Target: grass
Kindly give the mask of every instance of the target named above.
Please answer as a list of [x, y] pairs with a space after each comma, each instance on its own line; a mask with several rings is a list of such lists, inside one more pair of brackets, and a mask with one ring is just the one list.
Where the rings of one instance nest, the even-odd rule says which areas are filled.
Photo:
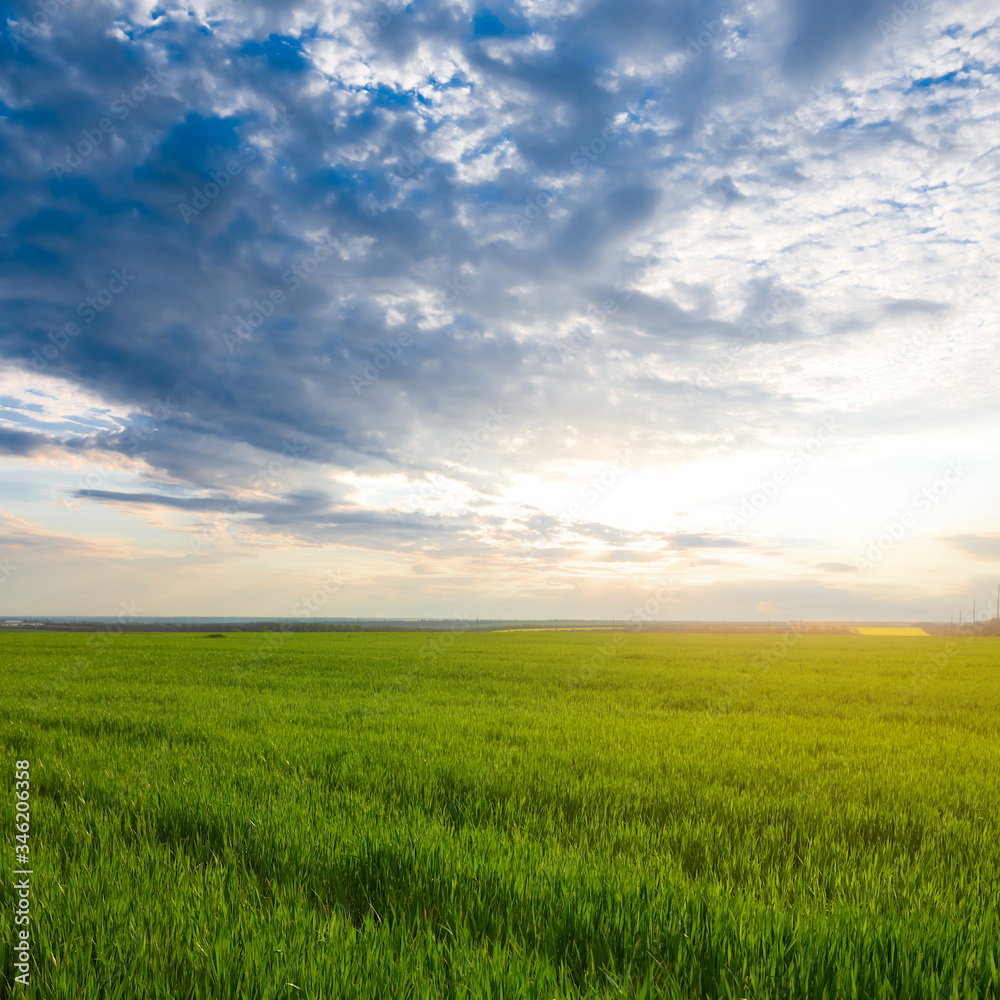
[[1000, 647], [996, 642], [856, 636], [653, 635], [565, 633], [115, 635], [3, 634], [0, 706], [6, 789], [13, 789], [15, 759], [31, 762], [32, 977], [27, 989], [13, 982], [13, 794], [3, 798], [0, 997], [89, 998], [599, 998], [983, 998], [1000, 996], [998, 905], [1000, 861]]
[[854, 631], [861, 635], [898, 636], [927, 636], [928, 634], [924, 629], [917, 627], [857, 627]]

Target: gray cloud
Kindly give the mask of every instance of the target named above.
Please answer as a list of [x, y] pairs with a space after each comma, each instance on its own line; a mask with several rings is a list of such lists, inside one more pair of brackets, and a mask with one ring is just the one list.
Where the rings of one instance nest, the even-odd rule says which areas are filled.
[[[862, 336], [881, 338], [944, 307], [947, 289], [879, 282], [873, 248], [894, 246], [905, 218], [927, 259], [941, 252], [940, 207], [923, 202], [884, 221], [874, 191], [893, 164], [877, 160], [890, 142], [912, 154], [934, 148], [926, 127], [946, 104], [956, 119], [971, 109], [969, 96], [934, 97], [948, 81], [895, 79], [881, 92], [849, 93], [837, 73], [863, 68], [884, 50], [877, 9], [856, 0], [832, 7], [786, 0], [766, 24], [742, 4], [599, 0], [561, 21], [505, 4], [482, 10], [434, 1], [400, 10], [369, 39], [372, 7], [356, 4], [343, 25], [320, 3], [235, 5], [206, 20], [169, 7], [150, 20], [117, 4], [61, 7], [45, 34], [10, 49], [0, 119], [0, 170], [10, 195], [0, 213], [3, 274], [0, 357], [14, 369], [84, 391], [139, 419], [169, 398], [170, 410], [142, 437], [111, 429], [61, 437], [69, 451], [113, 451], [145, 461], [149, 478], [138, 492], [77, 490], [79, 499], [208, 514], [234, 501], [258, 468], [294, 444], [297, 462], [242, 511], [255, 527], [319, 544], [346, 537], [380, 545], [476, 547], [475, 534], [570, 551], [585, 538], [615, 550], [651, 540], [672, 551], [743, 547], [742, 540], [695, 531], [648, 534], [595, 523], [567, 527], [544, 511], [508, 520], [487, 512], [516, 472], [543, 476], [568, 447], [611, 454], [626, 441], [652, 467], [811, 431], [815, 415], [857, 378], [835, 363]], [[444, 473], [474, 493], [460, 513], [399, 515], [334, 493], [330, 474], [418, 476]], [[0, 452], [28, 457], [53, 441], [36, 428], [0, 431]], [[928, 396], [865, 400], [871, 421], [924, 412]], [[683, 388], [735, 346], [745, 349], [691, 401]], [[493, 406], [511, 414], [503, 426], [461, 453]], [[837, 164], [852, 200], [826, 188], [829, 165]], [[931, 179], [918, 175], [913, 186], [920, 198], [944, 197]], [[972, 92], [988, 74], [970, 63], [961, 76]], [[165, 481], [193, 497], [155, 493]], [[374, 370], [359, 392], [350, 378]], [[779, 294], [788, 308], [767, 319]]]
[[945, 541], [959, 550], [979, 558], [994, 561], [1000, 561], [1000, 535], [960, 534], [946, 537]]
[[27, 456], [34, 454], [53, 443], [52, 438], [46, 435], [0, 426], [0, 454], [6, 455]]

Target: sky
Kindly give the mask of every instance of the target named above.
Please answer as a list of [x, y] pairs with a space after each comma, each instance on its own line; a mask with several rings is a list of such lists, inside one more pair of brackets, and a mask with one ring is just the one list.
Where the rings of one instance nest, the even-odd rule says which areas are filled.
[[650, 618], [940, 620], [993, 607], [1000, 570], [998, 381], [1000, 17], [989, 0], [648, 2], [643, 0], [284, 2], [28, 2], [0, 6], [0, 614], [605, 618], [643, 608]]

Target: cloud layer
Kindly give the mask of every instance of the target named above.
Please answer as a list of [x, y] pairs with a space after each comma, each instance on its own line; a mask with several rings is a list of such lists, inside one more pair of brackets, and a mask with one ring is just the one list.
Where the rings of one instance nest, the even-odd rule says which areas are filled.
[[[898, 576], [879, 594], [844, 570], [945, 459], [996, 455], [986, 428], [995, 419], [996, 205], [997, 19], [986, 2], [900, 7], [853, 2], [610, 2], [274, 4], [231, 1], [217, 4], [25, 4], [5, 9], [0, 111], [0, 174], [3, 178], [0, 455], [41, 491], [32, 503], [39, 524], [53, 517], [36, 498], [137, 525], [136, 550], [279, 560], [340, 547], [366, 579], [414, 577], [428, 606], [445, 593], [426, 571], [465, 581], [498, 578], [527, 601], [597, 585], [630, 597], [643, 582], [678, 572], [694, 587], [744, 588], [716, 617], [753, 617], [766, 580], [816, 589], [815, 616], [858, 600], [915, 601], [896, 549]], [[925, 552], [969, 551], [964, 539], [996, 529], [973, 497], [912, 533]], [[900, 501], [882, 510], [886, 453], [899, 455]], [[870, 501], [867, 510], [832, 500], [847, 476]], [[840, 430], [807, 449], [827, 419]]]

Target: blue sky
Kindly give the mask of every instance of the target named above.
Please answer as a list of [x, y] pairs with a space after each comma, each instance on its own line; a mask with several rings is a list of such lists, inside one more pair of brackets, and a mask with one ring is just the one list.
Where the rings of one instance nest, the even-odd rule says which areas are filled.
[[123, 603], [149, 614], [292, 615], [304, 596], [322, 593], [322, 615], [607, 617], [653, 599], [661, 618], [943, 618], [989, 600], [1000, 574], [996, 320], [1000, 289], [997, 158], [999, 17], [989, 2], [764, 2], [288, 3], [46, 3], [0, 4], [0, 275], [0, 614], [116, 614]]

